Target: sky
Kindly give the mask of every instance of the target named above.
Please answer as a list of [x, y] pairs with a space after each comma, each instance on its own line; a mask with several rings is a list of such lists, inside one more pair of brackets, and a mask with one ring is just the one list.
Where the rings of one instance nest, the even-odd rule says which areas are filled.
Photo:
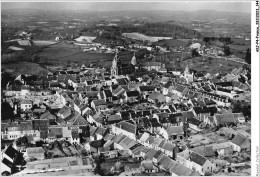
[[191, 2], [185, 1], [159, 2], [159, 0], [156, 2], [124, 2], [84, 2], [80, 1], [76, 2], [1, 2], [1, 9], [15, 9], [20, 8], [18, 9], [29, 8], [35, 9], [56, 10], [80, 10], [103, 11], [113, 11], [136, 10], [140, 10], [144, 11], [155, 10], [170, 10], [174, 11], [181, 10], [187, 11], [206, 10], [228, 11], [235, 12], [243, 12], [250, 13], [251, 9], [251, 2], [247, 1], [247, 2], [238, 1], [234, 2], [228, 1], [230, 2], [220, 1], [211, 2], [203, 1], [189, 1]]

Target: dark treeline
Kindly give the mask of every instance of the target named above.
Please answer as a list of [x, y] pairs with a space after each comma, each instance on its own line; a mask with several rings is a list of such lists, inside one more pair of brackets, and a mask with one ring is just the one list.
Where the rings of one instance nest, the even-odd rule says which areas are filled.
[[230, 44], [231, 42], [232, 44], [232, 41], [230, 37], [218, 37], [220, 38], [216, 37], [205, 37], [204, 36], [203, 41], [207, 43], [213, 41], [218, 41], [224, 43], [226, 45]]

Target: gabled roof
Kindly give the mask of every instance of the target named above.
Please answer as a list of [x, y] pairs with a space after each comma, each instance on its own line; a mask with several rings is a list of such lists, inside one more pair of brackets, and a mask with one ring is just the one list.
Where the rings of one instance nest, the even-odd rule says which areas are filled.
[[159, 144], [164, 140], [161, 138], [155, 138], [153, 143], [152, 144], [152, 145], [157, 146], [161, 145]]
[[250, 140], [248, 138], [238, 133], [239, 134], [234, 135], [236, 136], [230, 141], [233, 143], [239, 146], [241, 146], [248, 140]]
[[232, 123], [236, 123], [234, 124], [238, 123], [238, 121], [237, 117], [233, 117], [235, 116], [231, 113], [227, 113], [229, 114], [215, 114], [215, 117], [218, 124]]
[[56, 116], [52, 114], [48, 111], [47, 111], [39, 117], [41, 118], [39, 119], [49, 119], [47, 120], [51, 119], [55, 119], [56, 117]]
[[125, 91], [125, 89], [120, 86], [118, 86], [115, 90], [114, 89], [112, 93], [115, 95], [123, 94]]
[[58, 114], [60, 114], [64, 116], [64, 118], [68, 117], [71, 113], [71, 108], [67, 106], [65, 106], [61, 108], [58, 112]]
[[20, 104], [32, 104], [32, 101], [30, 100], [25, 99], [23, 100], [22, 101]]
[[113, 96], [111, 91], [109, 90], [104, 90], [104, 93], [106, 97], [112, 97]]
[[128, 132], [135, 134], [136, 132], [136, 126], [130, 123], [125, 121], [122, 121], [118, 123], [117, 122], [116, 127], [117, 127], [122, 129]]
[[75, 111], [75, 112], [71, 114], [71, 115], [64, 119], [65, 121], [70, 122], [74, 125], [86, 125], [89, 123], [79, 114], [81, 113], [79, 113]]
[[18, 153], [19, 152], [15, 149], [14, 149], [12, 145], [10, 145], [3, 151], [2, 152], [4, 153], [12, 159], [14, 159]]
[[124, 78], [118, 78], [120, 79], [116, 79], [117, 83], [120, 85], [126, 85], [127, 83], [126, 79]]
[[213, 146], [199, 146], [201, 147], [197, 147], [190, 149], [190, 150], [199, 154], [205, 157], [210, 157], [215, 156], [215, 152], [214, 151]]
[[149, 134], [145, 132], [145, 134], [144, 132], [140, 138], [140, 141], [145, 142], [146, 142], [150, 135], [151, 134]]
[[146, 153], [144, 157], [150, 160], [152, 160], [154, 156], [157, 152], [156, 150], [152, 149]]
[[62, 127], [49, 127], [48, 136], [50, 138], [62, 138], [63, 136], [63, 134]]
[[103, 136], [105, 136], [108, 131], [108, 129], [107, 128], [99, 127], [98, 127], [95, 133], [96, 134]]
[[173, 143], [166, 142], [163, 146], [162, 148], [167, 151], [173, 152], [175, 145], [171, 144]]
[[93, 100], [93, 102], [95, 106], [106, 105], [106, 101], [102, 99], [98, 99], [100, 100]]
[[26, 151], [29, 156], [33, 154], [34, 155], [40, 153], [45, 153], [45, 150], [41, 147], [30, 147], [26, 148]]
[[160, 155], [165, 154], [160, 150], [159, 150], [154, 154], [153, 158], [157, 159], [158, 161], [159, 156], [162, 156]]
[[112, 121], [113, 123], [114, 121], [118, 122], [122, 120], [121, 116], [117, 114], [112, 115], [108, 116], [107, 121], [110, 122]]
[[174, 89], [179, 92], [183, 93], [184, 91], [187, 87], [177, 84], [175, 88]]
[[122, 134], [119, 134], [115, 136], [112, 140], [113, 141], [118, 144], [123, 140], [126, 136]]
[[203, 122], [195, 118], [191, 118], [187, 120], [188, 123], [198, 126]]
[[167, 141], [164, 139], [163, 139], [159, 145], [158, 146], [158, 147], [162, 148]]
[[184, 134], [183, 126], [171, 126], [166, 129], [168, 130], [166, 130], [169, 136], [174, 135]]
[[160, 101], [165, 101], [166, 99], [166, 97], [162, 94], [156, 91], [154, 91], [149, 95], [149, 99], [155, 100], [158, 99]]
[[130, 97], [138, 97], [139, 96], [139, 92], [137, 91], [130, 91], [126, 92], [127, 96]]
[[104, 139], [105, 141], [112, 140], [114, 136], [114, 135], [107, 133], [104, 137]]
[[146, 91], [154, 91], [155, 89], [155, 87], [153, 86], [139, 86], [141, 92]]
[[204, 164], [207, 160], [205, 157], [197, 153], [193, 152], [192, 151], [189, 158], [191, 159], [189, 160], [201, 166], [205, 165]]
[[33, 121], [32, 119], [33, 129], [36, 130], [44, 131], [48, 130], [49, 122], [49, 120], [47, 119], [34, 119]]
[[[170, 169], [169, 171], [172, 173], [173, 173], [179, 176], [189, 176], [191, 175], [193, 171], [187, 167], [179, 163], [174, 163], [174, 164]], [[196, 175], [200, 176], [200, 174], [198, 174]]]

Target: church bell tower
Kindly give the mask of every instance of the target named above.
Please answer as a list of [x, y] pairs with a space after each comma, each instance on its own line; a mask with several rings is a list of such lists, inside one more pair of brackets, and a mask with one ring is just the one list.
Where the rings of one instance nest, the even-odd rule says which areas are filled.
[[117, 76], [118, 74], [118, 68], [117, 63], [119, 59], [118, 55], [118, 51], [117, 50], [114, 58], [112, 62], [111, 71], [111, 76]]

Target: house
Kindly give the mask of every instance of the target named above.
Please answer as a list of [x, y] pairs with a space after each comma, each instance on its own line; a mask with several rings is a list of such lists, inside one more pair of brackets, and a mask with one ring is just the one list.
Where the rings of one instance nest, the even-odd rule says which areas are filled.
[[105, 90], [104, 88], [103, 92], [102, 96], [103, 94], [103, 98], [99, 98], [102, 99], [103, 99], [107, 101], [108, 102], [112, 102], [112, 98], [113, 96], [111, 91], [109, 90]]
[[221, 157], [225, 156], [228, 156], [232, 154], [233, 154], [233, 148], [231, 147], [231, 143], [229, 142], [224, 142], [222, 143], [214, 144], [213, 147], [215, 151], [216, 151], [218, 156], [223, 156]]
[[147, 173], [154, 173], [158, 172], [158, 168], [155, 166], [151, 160], [145, 160], [141, 162], [141, 171]]
[[140, 144], [137, 144], [135, 145], [130, 148], [131, 154], [133, 158], [141, 159], [141, 151], [146, 147]]
[[204, 175], [207, 173], [211, 173], [216, 170], [216, 165], [208, 160], [208, 159], [201, 155], [195, 152], [189, 150], [185, 150], [177, 154], [176, 161], [181, 164], [187, 167], [196, 171], [202, 175]]
[[137, 91], [127, 91], [129, 92], [125, 92], [124, 97], [125, 95], [125, 101], [127, 102], [131, 102], [129, 103], [134, 102], [136, 101], [138, 96], [139, 96], [139, 92]]
[[114, 143], [114, 148], [120, 150], [124, 150], [124, 149], [121, 143], [126, 137], [125, 135], [121, 133], [122, 134], [119, 134], [115, 136], [114, 137], [112, 140]]
[[176, 94], [180, 97], [182, 97], [190, 90], [186, 87], [188, 86], [179, 85], [181, 84], [176, 84], [176, 85], [173, 90], [172, 92]]
[[70, 114], [71, 116], [71, 108], [67, 106], [64, 106], [58, 111], [57, 116], [63, 119], [67, 118]]
[[157, 151], [153, 157], [153, 163], [157, 164], [158, 163], [160, 159], [164, 154], [161, 150], [157, 150]]
[[217, 125], [228, 126], [233, 125], [233, 126], [238, 124], [238, 116], [234, 115], [234, 113], [230, 113], [226, 114], [215, 114], [214, 117], [215, 125], [216, 125], [219, 126]]
[[166, 97], [162, 94], [156, 91], [152, 92], [150, 95], [149, 93], [148, 100], [150, 102], [156, 104], [162, 104], [166, 102]]
[[71, 131], [71, 137], [70, 139], [71, 141], [70, 140], [71, 144], [80, 144], [80, 142], [79, 129], [75, 128], [72, 128]]
[[100, 147], [98, 148], [98, 152], [99, 156], [101, 154], [103, 154], [105, 158], [114, 158], [118, 157], [118, 150], [112, 150], [108, 147]]
[[204, 125], [202, 124], [205, 124], [201, 121], [195, 118], [191, 118], [187, 120], [188, 124], [189, 124], [189, 128], [190, 128], [197, 131], [202, 131], [202, 129]]
[[150, 85], [148, 86], [139, 86], [138, 89], [139, 93], [140, 92], [144, 99], [148, 98], [149, 94], [151, 94], [154, 90], [155, 92], [155, 87]]
[[112, 125], [112, 133], [117, 135], [122, 133], [123, 134], [126, 136], [127, 136], [132, 139], [136, 139], [136, 132], [137, 126], [133, 124], [126, 121], [122, 121], [116, 124]]
[[98, 153], [98, 148], [103, 147], [103, 146], [105, 143], [103, 139], [99, 140], [95, 140], [90, 142], [86, 144], [85, 145], [86, 150], [91, 152]]
[[80, 104], [79, 107], [80, 112], [82, 116], [86, 114], [90, 109], [87, 105], [83, 104]]
[[33, 105], [33, 104], [31, 100], [29, 100], [25, 99], [21, 101], [20, 106], [21, 110], [24, 111], [31, 110], [31, 109]]
[[125, 89], [121, 86], [119, 86], [114, 90], [112, 92], [113, 95], [119, 97], [117, 96], [124, 95], [125, 91]]
[[95, 134], [97, 138], [97, 140], [103, 139], [109, 131], [109, 129], [108, 128], [98, 127], [97, 128], [95, 132]]
[[12, 172], [13, 167], [14, 167], [16, 162], [16, 158], [19, 152], [15, 149], [14, 149], [12, 145], [10, 145], [6, 147], [1, 153], [1, 175], [6, 174], [11, 174]]
[[173, 158], [174, 156], [174, 151], [175, 145], [169, 142], [167, 142], [163, 145], [162, 149], [163, 149], [165, 154], [170, 157]]
[[162, 92], [163, 95], [168, 95], [170, 92], [171, 94], [174, 87], [172, 81], [169, 81], [165, 84], [164, 84]]
[[238, 133], [239, 134], [236, 134], [234, 138], [230, 141], [231, 145], [231, 147], [234, 149], [232, 150], [238, 152], [245, 151], [250, 151], [251, 147], [251, 143], [249, 139], [246, 137]]
[[70, 115], [63, 120], [65, 121], [67, 125], [80, 126], [88, 125], [88, 124], [87, 120], [84, 119], [81, 115], [81, 114], [76, 111], [72, 111], [71, 115]]
[[98, 112], [90, 114], [87, 116], [87, 120], [90, 124], [95, 125], [98, 127], [102, 127], [103, 123], [104, 123], [105, 117], [101, 112]]
[[164, 64], [163, 64], [160, 62], [146, 62], [143, 64], [143, 68], [147, 69], [149, 71], [154, 70], [159, 71], [165, 68]]
[[[56, 176], [70, 174], [74, 175], [80, 171], [88, 171], [92, 170], [94, 166], [93, 161], [91, 158], [87, 157], [77, 157], [73, 156], [71, 157], [61, 157], [50, 159], [45, 159], [40, 161], [36, 161], [28, 162], [26, 165], [26, 169], [28, 169], [28, 172], [31, 171], [38, 175], [39, 175], [43, 172], [45, 172], [45, 174], [52, 174]], [[77, 170], [72, 170], [72, 169], [76, 169]], [[62, 168], [63, 170], [60, 169]]]
[[208, 160], [208, 159], [201, 155], [197, 153], [193, 152], [191, 152], [190, 156], [189, 154], [189, 159], [188, 159], [191, 163], [192, 161], [192, 169], [194, 169], [201, 174], [204, 175], [207, 173], [212, 173], [215, 169], [215, 165]]
[[184, 133], [183, 126], [169, 126], [166, 130], [162, 128], [160, 134], [166, 139], [171, 141], [172, 140], [182, 140], [184, 137]]
[[171, 174], [171, 176], [200, 176], [200, 174], [198, 173], [194, 175], [192, 175], [193, 171], [187, 167], [183, 165], [176, 162], [175, 164], [174, 162], [169, 171]]
[[100, 100], [93, 100], [91, 103], [91, 107], [97, 111], [104, 111], [107, 107], [106, 101], [102, 99], [98, 99]]
[[6, 124], [2, 123], [1, 126], [2, 139], [11, 140], [17, 139], [24, 136], [28, 136], [32, 137], [30, 142], [30, 144], [32, 140], [33, 142], [35, 137], [36, 139], [38, 135], [39, 137], [39, 132], [37, 129], [35, 130], [31, 121], [26, 121], [20, 122], [20, 121], [18, 122], [14, 122]]
[[24, 96], [30, 93], [30, 87], [28, 86], [23, 85], [22, 84], [21, 89], [20, 95]]
[[115, 115], [109, 115], [106, 120], [106, 124], [109, 125], [113, 124], [118, 123], [121, 121], [122, 121], [122, 117], [118, 114], [113, 114]]
[[163, 140], [162, 138], [155, 138], [152, 144], [152, 148], [157, 149], [155, 150], [159, 150], [159, 148], [158, 148], [160, 144]]
[[205, 157], [214, 157], [216, 156], [215, 152], [213, 148], [213, 146], [198, 146], [200, 147], [191, 148], [190, 150], [199, 154]]
[[27, 149], [26, 147], [26, 152], [24, 153], [24, 157], [28, 159], [33, 159], [42, 160], [46, 157], [44, 156], [45, 150], [41, 147], [28, 147]]

